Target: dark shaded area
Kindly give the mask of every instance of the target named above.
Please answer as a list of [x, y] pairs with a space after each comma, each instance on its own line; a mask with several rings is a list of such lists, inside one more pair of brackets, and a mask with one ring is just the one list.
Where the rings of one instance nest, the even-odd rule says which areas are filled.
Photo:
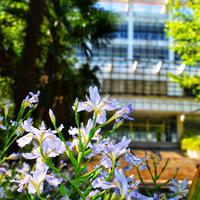
[[92, 56], [92, 52], [88, 45], [89, 42], [97, 46], [99, 43], [104, 44], [108, 43], [111, 35], [115, 29], [116, 16], [107, 11], [95, 7], [95, 1], [88, 0], [83, 2], [79, 1], [57, 0], [31, 0], [27, 1], [23, 0], [1, 0], [0, 5], [0, 75], [12, 78], [13, 97], [16, 112], [18, 111], [21, 101], [25, 98], [29, 91], [41, 90], [40, 105], [36, 114], [39, 119], [45, 120], [49, 120], [48, 113], [48, 109], [52, 108], [55, 112], [58, 121], [65, 124], [67, 129], [73, 120], [72, 108], [71, 107], [76, 96], [83, 97], [87, 91], [88, 85], [98, 85], [98, 81], [96, 77], [97, 68], [91, 69], [88, 63], [77, 69], [74, 67], [76, 58], [74, 56], [74, 47], [82, 49], [88, 59]]

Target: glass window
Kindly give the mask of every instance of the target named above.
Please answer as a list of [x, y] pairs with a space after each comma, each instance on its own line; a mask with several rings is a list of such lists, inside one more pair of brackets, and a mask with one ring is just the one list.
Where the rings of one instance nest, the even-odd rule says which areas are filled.
[[150, 46], [148, 47], [134, 47], [134, 51], [133, 49], [134, 54], [133, 58], [136, 59], [153, 59], [164, 60], [168, 60], [168, 50], [167, 48], [157, 47]]
[[109, 79], [105, 79], [103, 80], [102, 89], [103, 93], [107, 93], [110, 91], [114, 94], [125, 94], [144, 95], [150, 95], [167, 96], [167, 82], [161, 81], [154, 81], [148, 80], [150, 81], [134, 80], [114, 80], [110, 81]]
[[109, 46], [101, 46], [98, 48], [93, 48], [93, 56], [96, 57], [109, 57], [114, 58], [112, 57], [125, 58], [123, 57], [127, 58], [127, 47], [124, 45], [113, 45]]
[[126, 24], [121, 24], [123, 25], [118, 25], [120, 26], [116, 27], [116, 33], [115, 31], [112, 35], [112, 38], [128, 38], [128, 25]]
[[[177, 135], [176, 128], [176, 119], [172, 117], [170, 118], [164, 118], [160, 117], [156, 118], [145, 118], [147, 117], [141, 118], [135, 117], [135, 119], [133, 123], [125, 123], [114, 135], [113, 133], [113, 137], [120, 140], [123, 136], [126, 136], [132, 139], [133, 141], [156, 142], [176, 142]], [[175, 141], [174, 140], [174, 135], [175, 137]]]
[[136, 22], [134, 25], [134, 39], [152, 40], [166, 40], [167, 38], [166, 39], [165, 29], [165, 25], [160, 23], [161, 24], [157, 23], [156, 24], [150, 23], [140, 22]]

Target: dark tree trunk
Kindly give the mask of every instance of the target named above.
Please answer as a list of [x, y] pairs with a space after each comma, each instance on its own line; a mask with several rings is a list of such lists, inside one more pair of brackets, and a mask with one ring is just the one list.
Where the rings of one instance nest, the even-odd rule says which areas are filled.
[[29, 91], [34, 89], [36, 88], [37, 80], [36, 68], [35, 63], [36, 65], [36, 59], [37, 59], [40, 52], [38, 52], [38, 42], [40, 38], [41, 33], [40, 28], [43, 21], [43, 19], [45, 8], [45, 0], [31, 0], [29, 6], [29, 11], [27, 17], [27, 26], [25, 30], [24, 47], [22, 52], [22, 56], [17, 66], [15, 73], [15, 81], [14, 90], [15, 94], [14, 98], [15, 98], [16, 109], [18, 109], [20, 104], [21, 104], [22, 99], [27, 95]]

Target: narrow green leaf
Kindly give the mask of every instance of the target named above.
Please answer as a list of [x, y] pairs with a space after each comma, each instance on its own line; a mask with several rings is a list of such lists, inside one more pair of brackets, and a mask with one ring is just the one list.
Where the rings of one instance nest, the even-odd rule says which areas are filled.
[[61, 196], [65, 196], [67, 193], [67, 191], [65, 187], [63, 186], [65, 185], [60, 185], [59, 187], [59, 191], [61, 195]]

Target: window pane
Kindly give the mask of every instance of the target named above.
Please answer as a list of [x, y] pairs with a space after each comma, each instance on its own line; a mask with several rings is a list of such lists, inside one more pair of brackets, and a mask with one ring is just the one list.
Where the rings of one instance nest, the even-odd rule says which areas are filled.
[[134, 39], [138, 39], [151, 40], [166, 40], [165, 31], [164, 32], [165, 26], [164, 24], [163, 24], [143, 23], [145, 22], [136, 22], [134, 25]]
[[112, 34], [112, 38], [127, 38], [128, 36], [128, 25], [126, 24], [121, 24], [123, 25], [118, 25], [120, 26], [116, 27], [116, 32]]
[[132, 58], [137, 59], [155, 59], [164, 60], [168, 60], [168, 49], [159, 47], [152, 47], [154, 46], [148, 47], [141, 47], [137, 46], [139, 47], [134, 47], [133, 53], [134, 51], [134, 57]]

